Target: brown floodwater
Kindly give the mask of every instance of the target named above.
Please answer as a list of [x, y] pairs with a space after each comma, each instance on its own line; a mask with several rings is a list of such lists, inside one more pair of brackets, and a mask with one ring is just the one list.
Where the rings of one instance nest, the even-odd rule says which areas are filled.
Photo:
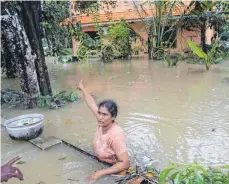
[[[51, 58], [47, 59], [52, 88], [54, 93], [64, 90], [71, 91], [76, 91], [77, 82], [82, 78], [88, 92], [92, 94], [97, 102], [103, 99], [113, 99], [118, 103], [119, 109], [117, 121], [126, 133], [128, 149], [133, 166], [138, 162], [141, 166], [150, 161], [153, 166], [159, 170], [164, 168], [171, 162], [184, 163], [196, 161], [201, 164], [208, 165], [220, 165], [229, 164], [229, 82], [222, 82], [225, 77], [229, 77], [229, 60], [214, 66], [207, 72], [204, 65], [190, 64], [181, 61], [176, 68], [168, 68], [165, 63], [148, 61], [145, 56], [127, 61], [116, 61], [112, 63], [104, 64], [95, 60], [91, 60], [85, 63], [78, 63], [62, 64], [58, 63]], [[24, 174], [25, 178], [24, 182], [29, 184], [42, 182], [47, 183], [86, 183], [85, 178], [92, 172], [105, 166], [65, 145], [57, 145], [47, 150], [43, 151], [27, 142], [14, 141], [9, 138], [3, 127], [1, 133], [1, 150], [2, 156], [1, 161], [4, 163], [16, 155], [21, 155], [25, 163], [18, 166]], [[97, 124], [95, 119], [83, 100], [79, 99], [76, 103], [69, 103], [63, 107], [55, 110], [43, 109], [35, 109], [27, 110], [2, 108], [2, 120], [29, 113], [40, 113], [45, 116], [43, 137], [54, 136], [86, 150], [92, 153], [92, 142]], [[6, 79], [2, 77], [2, 88], [20, 89], [18, 79]], [[113, 183], [111, 177], [101, 178], [97, 183]], [[15, 178], [7, 183], [20, 183]]]

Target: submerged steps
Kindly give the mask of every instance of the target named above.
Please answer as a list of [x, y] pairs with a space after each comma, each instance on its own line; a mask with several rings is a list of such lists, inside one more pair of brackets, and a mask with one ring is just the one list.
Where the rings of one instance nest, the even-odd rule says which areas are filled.
[[44, 150], [45, 150], [53, 146], [57, 145], [61, 143], [62, 145], [62, 143], [84, 154], [85, 155], [86, 155], [104, 164], [111, 166], [112, 164], [99, 160], [99, 158], [98, 158], [94, 155], [93, 154], [88, 152], [83, 149], [73, 145], [63, 140], [58, 139], [54, 137], [49, 137], [45, 138], [42, 136], [37, 136], [39, 137], [29, 140], [29, 142], [41, 149]]
[[62, 140], [60, 140], [54, 137], [48, 137], [46, 138], [39, 136], [33, 139], [29, 140], [29, 142], [33, 144], [39, 148], [43, 150], [47, 149], [55, 145], [62, 143]]

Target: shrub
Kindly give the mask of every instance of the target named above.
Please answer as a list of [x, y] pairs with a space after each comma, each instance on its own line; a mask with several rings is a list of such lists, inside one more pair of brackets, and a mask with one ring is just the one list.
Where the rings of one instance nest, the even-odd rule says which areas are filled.
[[226, 166], [222, 169], [218, 169], [208, 168], [202, 166], [195, 162], [194, 164], [176, 165], [172, 164], [167, 168], [160, 173], [159, 179], [159, 183], [162, 184], [172, 183], [177, 184], [225, 184], [229, 183], [229, 177], [228, 166]]

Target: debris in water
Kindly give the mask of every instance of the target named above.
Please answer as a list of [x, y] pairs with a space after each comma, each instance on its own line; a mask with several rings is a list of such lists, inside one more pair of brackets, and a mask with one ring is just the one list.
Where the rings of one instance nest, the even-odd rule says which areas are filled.
[[153, 173], [149, 172], [144, 175], [145, 176], [149, 178], [152, 178], [153, 177]]
[[39, 184], [45, 184], [45, 182], [43, 181], [38, 182], [40, 183], [36, 183]]
[[72, 181], [81, 181], [79, 180], [71, 179], [67, 179], [67, 180]]
[[115, 178], [113, 178], [116, 184], [120, 184], [124, 183], [129, 184], [139, 184], [143, 183], [154, 184], [158, 184], [159, 176], [159, 172], [152, 168], [147, 168], [147, 170], [142, 170], [137, 164], [136, 166], [136, 170], [130, 168], [127, 170], [125, 175], [120, 175], [120, 173], [117, 175], [111, 175]]
[[72, 123], [70, 119], [69, 119], [65, 121], [65, 124], [69, 124]]
[[140, 176], [138, 176], [128, 181], [126, 184], [139, 184], [144, 181], [144, 177]]
[[59, 158], [59, 160], [63, 160], [67, 158], [67, 156], [62, 156], [64, 157]]
[[25, 161], [20, 161], [16, 163], [16, 165], [20, 165], [26, 163]]
[[127, 171], [125, 170], [124, 170], [120, 172], [119, 171], [118, 175], [126, 175]]

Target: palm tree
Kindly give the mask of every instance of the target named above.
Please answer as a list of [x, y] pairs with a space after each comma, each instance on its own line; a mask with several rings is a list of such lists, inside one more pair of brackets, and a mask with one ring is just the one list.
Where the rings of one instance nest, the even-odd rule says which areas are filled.
[[171, 48], [174, 44], [176, 41], [176, 34], [177, 24], [179, 19], [176, 19], [173, 15], [173, 11], [174, 13], [175, 9], [179, 9], [182, 6], [178, 6], [185, 4], [181, 1], [146, 1], [141, 4], [142, 9], [146, 3], [148, 7], [149, 7], [152, 14], [152, 16], [149, 20], [145, 21], [143, 18], [144, 17], [141, 12], [140, 12], [136, 2], [133, 0], [133, 4], [134, 3], [140, 17], [142, 17], [142, 21], [144, 23], [145, 27], [148, 27], [148, 29], [146, 28], [148, 35], [148, 48], [149, 58], [150, 60], [152, 56], [156, 59], [162, 59], [164, 55], [164, 49], [167, 48]]

